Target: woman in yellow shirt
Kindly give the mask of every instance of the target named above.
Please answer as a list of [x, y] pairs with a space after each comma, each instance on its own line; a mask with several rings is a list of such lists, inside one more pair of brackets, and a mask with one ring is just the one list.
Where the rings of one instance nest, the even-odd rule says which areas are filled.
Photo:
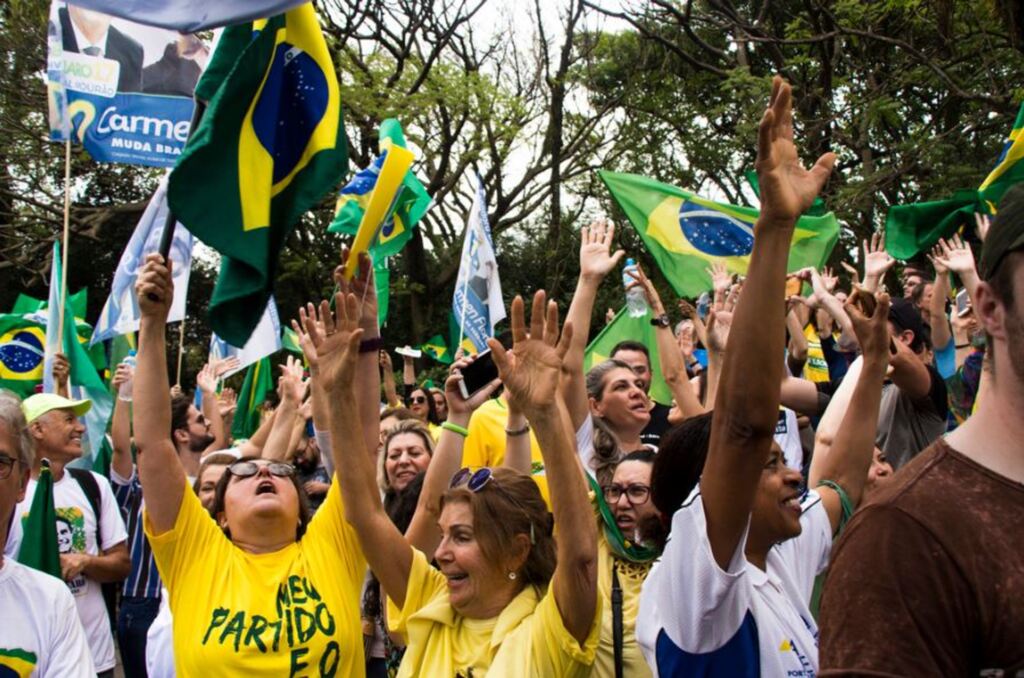
[[[169, 434], [171, 418], [166, 363], [165, 324], [174, 289], [169, 269], [158, 254], [150, 254], [138, 281], [137, 296], [142, 316], [135, 378], [134, 423], [138, 470], [145, 497], [145, 529], [170, 600], [173, 617], [174, 656], [178, 676], [363, 676], [364, 666], [358, 605], [365, 564], [358, 539], [346, 519], [337, 483], [333, 483], [322, 506], [308, 523], [304, 496], [290, 465], [264, 459], [244, 459], [229, 465], [216, 490], [216, 523], [189, 489], [183, 468]], [[355, 426], [353, 435], [374, 445], [378, 435], [376, 421]], [[375, 295], [369, 294], [370, 303], [364, 304], [365, 326], [376, 326]], [[366, 354], [372, 362], [360, 366], [360, 375], [377, 374], [376, 355]], [[367, 382], [359, 384], [365, 393], [377, 393], [380, 384]], [[342, 468], [343, 455], [334, 449], [335, 467]]]
[[565, 404], [557, 390], [561, 364], [572, 331], [567, 328], [560, 343], [555, 303], [546, 308], [543, 291], [534, 297], [531, 330], [527, 338], [522, 298], [512, 303], [513, 350], [508, 352], [492, 339], [489, 345], [510, 398], [526, 414], [540, 441], [552, 494], [555, 526], [567, 538], [554, 540], [545, 505], [531, 478], [505, 468], [458, 472], [446, 493], [436, 494], [438, 458], [431, 464], [411, 533], [437, 521], [441, 540], [433, 554], [441, 571], [431, 569], [423, 552], [414, 549], [386, 517], [374, 485], [372, 459], [358, 444], [358, 409], [375, 405], [366, 391], [361, 403], [352, 375], [360, 333], [351, 319], [358, 313], [355, 296], [336, 296], [338, 319], [324, 318], [324, 333], [310, 327], [318, 352], [321, 379], [315, 382], [316, 395], [353, 405], [331, 411], [331, 438], [353, 440], [340, 482], [348, 519], [354, 527], [371, 566], [396, 609], [389, 613], [389, 622], [409, 640], [399, 676], [583, 676], [592, 662], [598, 637], [599, 607], [596, 582], [597, 538], [581, 470], [575, 454]]

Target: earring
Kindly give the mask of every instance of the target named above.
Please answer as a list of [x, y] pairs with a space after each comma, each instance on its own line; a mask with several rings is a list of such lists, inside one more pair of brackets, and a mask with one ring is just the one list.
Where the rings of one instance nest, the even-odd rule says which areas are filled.
[[513, 571], [509, 571], [507, 576], [510, 581], [515, 581], [517, 577], [517, 573]]

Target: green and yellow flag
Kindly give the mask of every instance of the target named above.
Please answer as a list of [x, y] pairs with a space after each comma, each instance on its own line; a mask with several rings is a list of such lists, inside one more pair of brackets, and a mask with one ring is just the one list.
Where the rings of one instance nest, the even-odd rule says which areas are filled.
[[[754, 228], [759, 212], [755, 208], [713, 202], [681, 189], [637, 175], [600, 171], [599, 175], [642, 239], [664, 275], [677, 294], [684, 297], [696, 296], [713, 286], [705, 270], [711, 263], [722, 263], [733, 273], [746, 274], [754, 238]], [[810, 266], [820, 267], [826, 262], [838, 238], [839, 225], [833, 213], [820, 216], [802, 216], [797, 223], [790, 252], [787, 272]]]
[[232, 427], [232, 435], [236, 440], [247, 439], [253, 435], [259, 427], [260, 423], [261, 406], [266, 401], [266, 394], [274, 388], [275, 381], [273, 377], [271, 364], [269, 358], [265, 357], [250, 365], [247, 369], [241, 390], [238, 395], [238, 409]]
[[196, 87], [195, 98], [209, 104], [169, 179], [168, 198], [171, 210], [190, 231], [224, 256], [209, 308], [210, 324], [216, 334], [234, 346], [243, 346], [260, 319], [271, 292], [280, 251], [298, 218], [338, 184], [349, 168], [336, 73], [313, 6], [310, 2], [269, 20], [226, 27], [210, 63]]
[[948, 237], [965, 225], [972, 226], [974, 222], [974, 213], [994, 214], [997, 206], [1003, 195], [1010, 186], [1024, 180], [1024, 154], [1024, 103], [1023, 103], [994, 168], [977, 189], [963, 189], [956, 191], [952, 197], [945, 199], [890, 207], [886, 219], [886, 249], [894, 258], [907, 260], [920, 252], [929, 250], [941, 237]]
[[419, 349], [426, 355], [443, 364], [448, 365], [452, 364], [453, 360], [453, 355], [442, 336], [439, 334], [430, 338], [424, 343], [420, 345]]
[[613, 349], [619, 342], [627, 340], [639, 342], [646, 346], [649, 352], [653, 378], [649, 394], [652, 399], [664, 405], [671, 404], [673, 396], [662, 375], [656, 337], [656, 329], [650, 322], [652, 317], [649, 309], [643, 316], [634, 318], [623, 307], [614, 318], [591, 342], [585, 350], [584, 365], [584, 372], [588, 371], [595, 365], [609, 359]]
[[56, 528], [57, 517], [53, 495], [53, 479], [48, 460], [44, 459], [36, 485], [35, 491], [28, 515], [23, 524], [23, 537], [17, 560], [23, 564], [61, 579], [61, 570]]
[[33, 394], [36, 385], [43, 380], [46, 335], [45, 325], [24, 314], [0, 314], [0, 387], [5, 388], [23, 397]]

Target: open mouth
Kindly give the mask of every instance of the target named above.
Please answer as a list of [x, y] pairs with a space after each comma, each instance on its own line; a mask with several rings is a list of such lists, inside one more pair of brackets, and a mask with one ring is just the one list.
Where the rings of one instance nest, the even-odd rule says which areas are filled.
[[267, 493], [276, 494], [276, 489], [274, 485], [273, 481], [267, 480], [262, 480], [258, 485], [256, 489], [256, 494], [259, 495]]
[[466, 573], [456, 572], [451, 573], [444, 573], [444, 574], [450, 586], [464, 581], [468, 579], [468, 575]]

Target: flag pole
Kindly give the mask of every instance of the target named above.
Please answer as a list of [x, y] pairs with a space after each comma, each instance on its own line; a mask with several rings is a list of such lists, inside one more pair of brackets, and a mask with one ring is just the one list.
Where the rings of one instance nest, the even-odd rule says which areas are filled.
[[180, 386], [183, 358], [183, 352], [185, 333], [185, 326], [186, 322], [185, 317], [183, 317], [179, 329], [179, 340], [177, 364], [176, 385]]
[[58, 334], [60, 345], [60, 353], [64, 350], [63, 342], [67, 287], [68, 248], [69, 240], [70, 205], [71, 192], [70, 181], [71, 151], [71, 139], [69, 135], [65, 142], [64, 204], [63, 221], [62, 254], [62, 266], [60, 284], [60, 304], [58, 324]]
[[[176, 219], [169, 205], [168, 200], [168, 209], [159, 247], [159, 252], [165, 262], [169, 260], [169, 256], [174, 234]], [[189, 139], [195, 129], [199, 126], [206, 108], [205, 103], [197, 99], [195, 103], [194, 109], [189, 129]]]
[[464, 324], [467, 307], [468, 297], [468, 275], [463, 284], [463, 300], [460, 314], [459, 331], [459, 338], [456, 347], [456, 351], [461, 349], [464, 336]]

